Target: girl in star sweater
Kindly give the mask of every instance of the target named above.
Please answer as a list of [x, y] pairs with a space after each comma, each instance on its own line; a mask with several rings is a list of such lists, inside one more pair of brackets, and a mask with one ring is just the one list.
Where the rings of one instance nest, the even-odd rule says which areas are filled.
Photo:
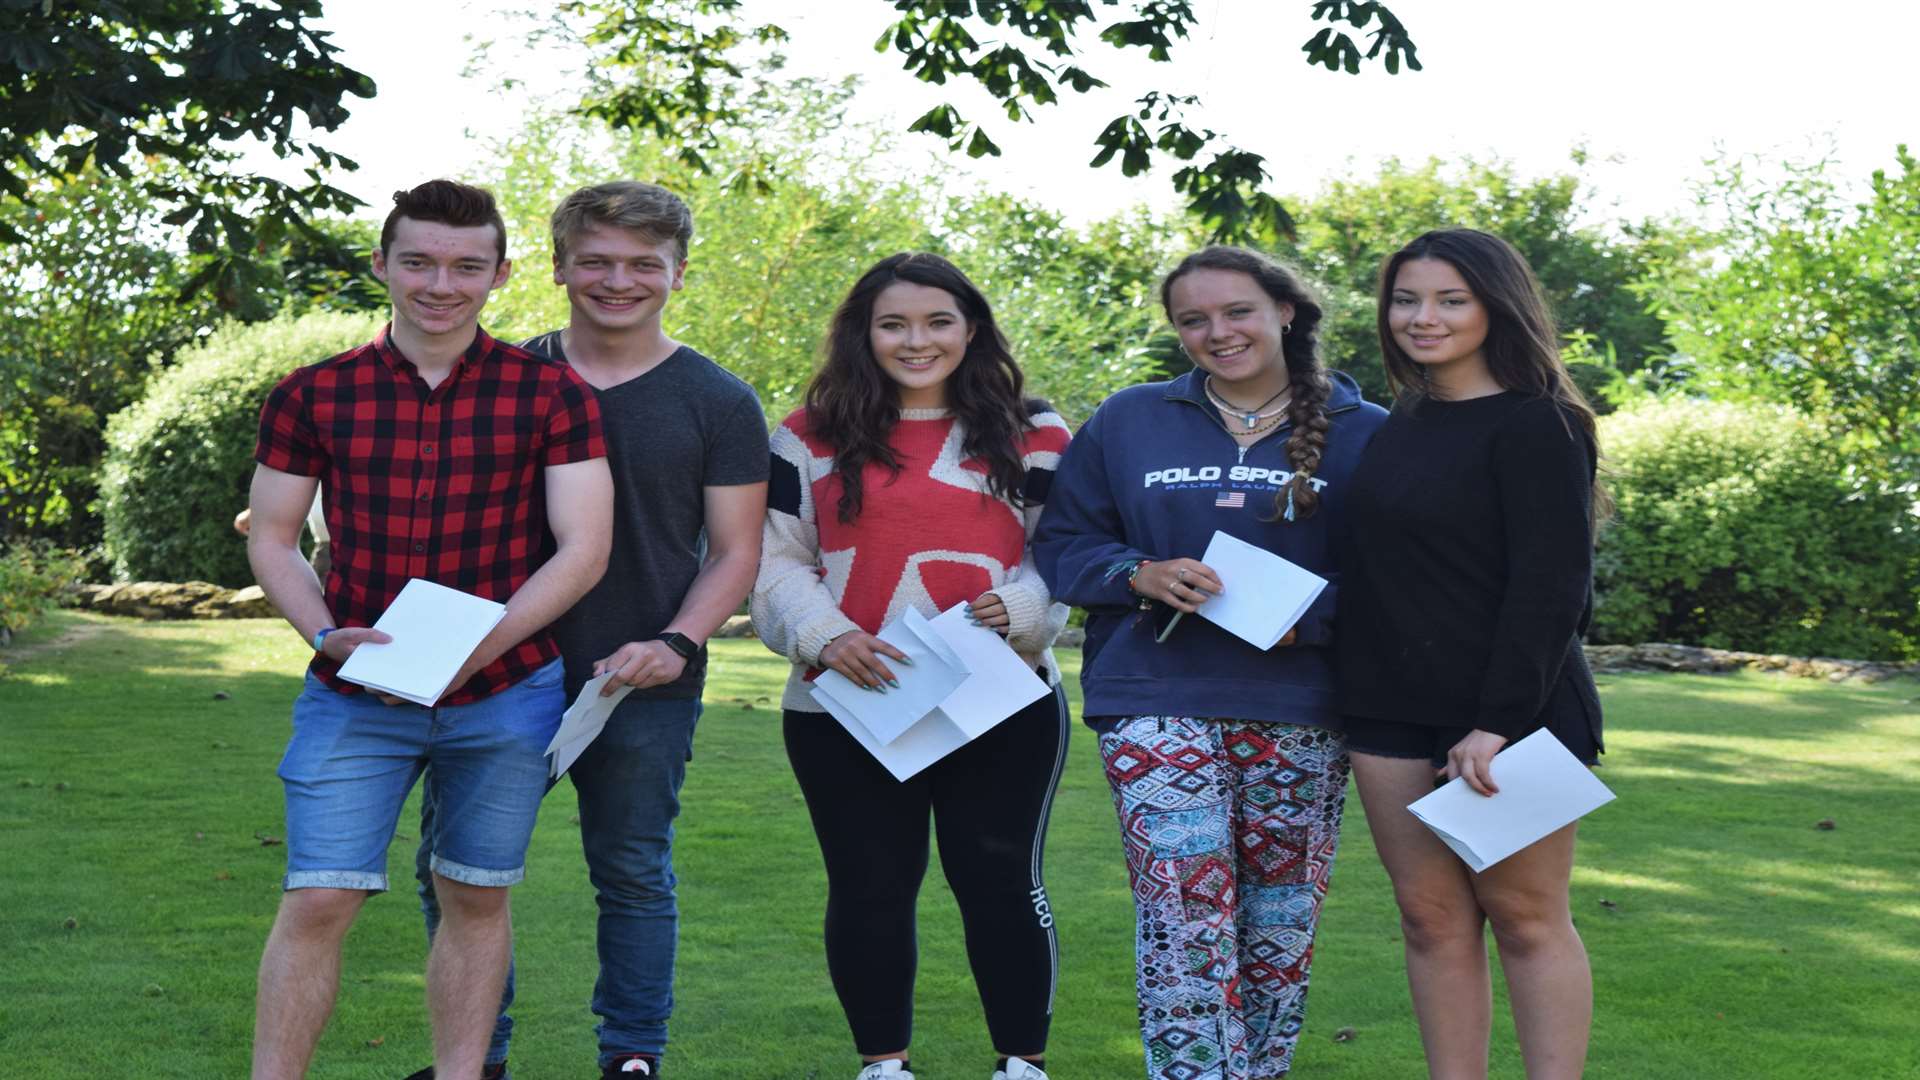
[[[820, 844], [829, 880], [825, 928], [828, 967], [863, 1062], [860, 1078], [912, 1078], [907, 1066], [915, 959], [914, 899], [928, 859], [928, 818], [935, 819], [944, 870], [966, 923], [969, 955], [997, 1056], [996, 1080], [1039, 1080], [1057, 973], [1057, 943], [1040, 867], [1048, 813], [1064, 759], [1068, 719], [1050, 647], [1066, 618], [1034, 568], [1028, 542], [1069, 432], [1060, 415], [1022, 396], [1023, 381], [985, 299], [957, 267], [931, 254], [896, 254], [861, 277], [835, 314], [825, 360], [799, 408], [775, 430], [762, 562], [751, 604], [760, 639], [794, 664], [782, 701], [785, 742]], [[975, 622], [994, 628], [1055, 690], [907, 781], [898, 781], [814, 701], [806, 684], [828, 667], [874, 693], [885, 693], [903, 656], [875, 634], [911, 607], [928, 618], [965, 601]]]

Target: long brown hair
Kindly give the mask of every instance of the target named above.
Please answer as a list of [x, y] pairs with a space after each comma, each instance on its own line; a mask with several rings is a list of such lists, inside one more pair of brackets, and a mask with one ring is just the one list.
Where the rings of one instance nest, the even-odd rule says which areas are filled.
[[1024, 380], [983, 293], [951, 262], [932, 253], [898, 253], [880, 261], [856, 282], [833, 316], [823, 364], [810, 383], [805, 394], [809, 430], [834, 448], [834, 468], [842, 483], [837, 516], [849, 524], [860, 514], [864, 496], [862, 477], [866, 464], [878, 462], [897, 475], [901, 466], [888, 440], [900, 416], [898, 388], [881, 368], [871, 349], [870, 328], [875, 300], [888, 286], [901, 281], [942, 290], [953, 296], [972, 334], [962, 360], [945, 382], [947, 405], [963, 429], [962, 454], [985, 465], [988, 493], [1020, 505], [1026, 475], [1019, 438], [1033, 427], [1023, 392]]
[[1288, 410], [1291, 431], [1286, 450], [1293, 477], [1276, 495], [1272, 519], [1292, 521], [1308, 518], [1316, 511], [1320, 497], [1311, 482], [1320, 465], [1330, 424], [1326, 407], [1333, 386], [1317, 353], [1317, 330], [1323, 316], [1322, 308], [1295, 272], [1280, 261], [1259, 252], [1236, 247], [1211, 246], [1186, 256], [1164, 280], [1160, 291], [1164, 310], [1172, 318], [1171, 289], [1180, 276], [1199, 270], [1231, 271], [1248, 275], [1274, 302], [1293, 306], [1293, 318], [1282, 338], [1282, 354], [1291, 386]]
[[[1408, 357], [1395, 341], [1389, 322], [1394, 283], [1401, 266], [1412, 260], [1435, 259], [1453, 266], [1488, 313], [1488, 330], [1482, 349], [1490, 375], [1504, 389], [1554, 400], [1565, 423], [1570, 416], [1580, 429], [1597, 464], [1599, 453], [1594, 410], [1570, 374], [1562, 358], [1557, 327], [1539, 282], [1524, 256], [1503, 238], [1474, 229], [1450, 228], [1426, 232], [1388, 258], [1380, 274], [1377, 307], [1377, 325], [1388, 382], [1399, 398], [1417, 400], [1430, 394], [1424, 368]], [[1613, 503], [1596, 470], [1591, 499], [1591, 520], [1596, 526], [1612, 515]]]

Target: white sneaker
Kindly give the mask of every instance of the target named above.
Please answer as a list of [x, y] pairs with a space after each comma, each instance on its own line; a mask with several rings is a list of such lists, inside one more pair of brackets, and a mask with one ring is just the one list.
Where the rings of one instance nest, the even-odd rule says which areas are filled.
[[854, 1080], [881, 1080], [881, 1078], [893, 1078], [893, 1080], [913, 1080], [913, 1074], [905, 1069], [902, 1061], [898, 1059], [890, 1059], [872, 1063], [864, 1067]]
[[1030, 1062], [1017, 1057], [1008, 1059], [1006, 1070], [996, 1070], [993, 1074], [991, 1080], [1049, 1080], [1045, 1072]]

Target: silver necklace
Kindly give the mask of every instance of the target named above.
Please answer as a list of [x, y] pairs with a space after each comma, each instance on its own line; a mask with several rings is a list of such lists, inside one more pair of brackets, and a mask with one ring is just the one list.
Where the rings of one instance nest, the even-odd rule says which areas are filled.
[[[1245, 410], [1228, 402], [1216, 392], [1212, 384], [1212, 378], [1210, 374], [1203, 384], [1205, 391], [1211, 402], [1222, 411], [1236, 416], [1242, 420], [1245, 429], [1250, 430], [1260, 421], [1269, 419], [1285, 411], [1290, 405], [1290, 397], [1285, 400], [1279, 400], [1289, 394], [1290, 386], [1284, 387], [1255, 410]], [[1276, 400], [1280, 403], [1269, 411], [1264, 411], [1268, 405], [1273, 405]]]

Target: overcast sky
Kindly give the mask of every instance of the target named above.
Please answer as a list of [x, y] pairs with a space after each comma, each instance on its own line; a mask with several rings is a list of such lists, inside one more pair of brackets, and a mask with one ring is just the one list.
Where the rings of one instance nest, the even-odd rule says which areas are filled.
[[[864, 76], [855, 114], [904, 126], [944, 95], [989, 124], [1007, 156], [962, 166], [975, 183], [1025, 194], [1080, 219], [1100, 216], [1134, 203], [1174, 204], [1165, 169], [1128, 181], [1114, 168], [1087, 170], [1099, 129], [1147, 88], [1200, 94], [1196, 121], [1267, 157], [1280, 194], [1311, 192], [1330, 176], [1371, 174], [1381, 159], [1502, 155], [1531, 176], [1564, 170], [1573, 146], [1586, 147], [1599, 217], [1677, 213], [1689, 206], [1688, 182], [1707, 175], [1702, 160], [1718, 151], [1778, 157], [1833, 154], [1843, 174], [1857, 181], [1892, 163], [1895, 144], [1914, 142], [1920, 86], [1909, 50], [1920, 37], [1920, 4], [1883, 0], [1817, 7], [1780, 0], [1395, 0], [1391, 5], [1414, 36], [1425, 71], [1392, 76], [1370, 68], [1358, 77], [1307, 67], [1299, 47], [1313, 32], [1309, 0], [1194, 0], [1202, 22], [1166, 65], [1121, 55], [1094, 41], [1082, 63], [1114, 87], [1040, 111], [1040, 124], [1015, 126], [988, 106], [983, 92], [924, 86], [898, 70], [898, 57], [871, 49], [891, 11], [880, 0], [747, 0], [751, 18], [779, 23], [792, 33], [789, 70], [797, 74]], [[436, 175], [467, 171], [486, 138], [512, 132], [526, 108], [525, 93], [567, 94], [551, 63], [514, 42], [510, 0], [328, 0], [326, 23], [352, 64], [379, 83], [379, 97], [355, 104], [349, 125], [323, 141], [363, 164], [340, 184], [378, 206], [393, 189]], [[909, 171], [945, 149], [937, 138], [906, 137], [894, 167]], [[462, 78], [475, 53], [467, 37], [498, 39], [485, 76]], [[510, 69], [528, 89], [505, 95], [491, 88], [496, 74]]]

